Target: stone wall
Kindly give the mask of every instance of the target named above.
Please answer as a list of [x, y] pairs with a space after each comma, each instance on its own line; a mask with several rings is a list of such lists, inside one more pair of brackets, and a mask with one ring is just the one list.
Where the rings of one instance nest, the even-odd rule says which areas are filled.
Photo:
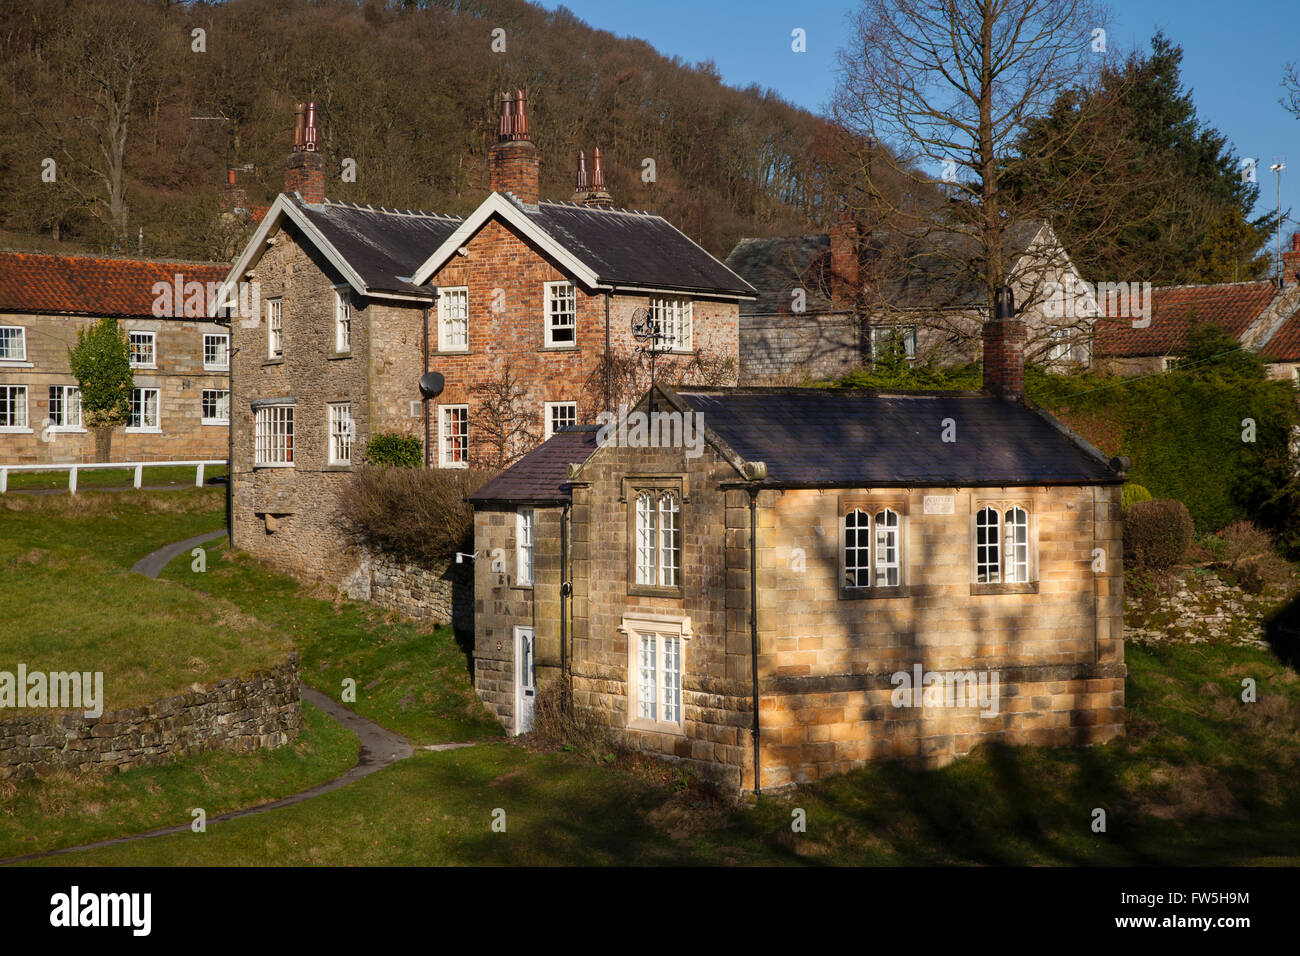
[[470, 564], [456, 564], [454, 560], [432, 565], [401, 559], [382, 552], [366, 551], [356, 571], [342, 583], [342, 588], [349, 598], [368, 601], [417, 619], [426, 619], [438, 624], [451, 624], [458, 630], [473, 629], [473, 570]]
[[228, 678], [200, 690], [158, 700], [145, 706], [106, 713], [95, 719], [78, 713], [54, 715], [32, 711], [0, 722], [0, 779], [20, 779], [56, 771], [85, 772], [112, 772], [171, 762], [177, 758], [220, 748], [243, 753], [279, 747], [296, 739], [301, 726], [301, 712], [298, 659], [295, 653], [278, 667], [243, 678]]

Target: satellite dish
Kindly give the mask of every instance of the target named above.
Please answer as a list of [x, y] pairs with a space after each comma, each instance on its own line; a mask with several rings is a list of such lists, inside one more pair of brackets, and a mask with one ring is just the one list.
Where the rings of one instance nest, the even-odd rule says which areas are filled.
[[445, 386], [445, 381], [444, 376], [440, 373], [431, 371], [422, 375], [419, 381], [419, 389], [421, 393], [426, 399], [434, 397], [440, 394], [443, 390]]

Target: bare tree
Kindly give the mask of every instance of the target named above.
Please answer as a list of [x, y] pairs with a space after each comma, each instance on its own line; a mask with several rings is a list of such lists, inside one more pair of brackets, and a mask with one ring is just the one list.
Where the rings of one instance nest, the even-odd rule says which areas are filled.
[[[1031, 157], [1018, 154], [1017, 143], [1034, 122], [1048, 115], [1063, 91], [1084, 86], [1103, 66], [1105, 46], [1103, 11], [1091, 0], [863, 0], [850, 46], [841, 52], [842, 79], [833, 105], [848, 148], [857, 150], [858, 181], [845, 190], [847, 207], [875, 225], [861, 240], [863, 255], [872, 265], [864, 309], [887, 312], [905, 303], [926, 307], [924, 320], [952, 339], [972, 336], [971, 305], [992, 311], [996, 289], [1005, 284], [1034, 290], [1043, 271], [1066, 268], [1065, 258], [1022, 257], [1026, 241], [1074, 198], [1105, 187], [1111, 168], [1105, 160], [1121, 146], [1101, 139], [1088, 145], [1099, 161], [1079, 170], [1051, 194], [1015, 194], [1006, 186], [1025, 165], [1051, 162], [1052, 147]], [[1057, 132], [1054, 146], [1078, 148], [1078, 136], [1095, 136], [1105, 125], [1078, 121]], [[919, 317], [899, 315], [896, 319], [917, 322]]]
[[535, 403], [528, 400], [527, 391], [512, 374], [507, 365], [500, 375], [471, 386], [470, 391], [476, 401], [475, 414], [476, 428], [482, 436], [481, 451], [473, 465], [498, 471], [511, 465], [542, 440], [539, 432], [540, 418], [534, 409]]

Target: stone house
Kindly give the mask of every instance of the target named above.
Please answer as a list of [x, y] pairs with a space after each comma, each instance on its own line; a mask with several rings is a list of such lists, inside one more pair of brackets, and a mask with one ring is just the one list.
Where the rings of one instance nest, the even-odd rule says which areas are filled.
[[637, 748], [666, 756], [736, 789], [769, 788], [816, 779], [889, 756], [938, 765], [985, 743], [1057, 745], [1103, 742], [1123, 732], [1124, 676], [1120, 502], [1123, 469], [1023, 398], [1023, 322], [999, 317], [984, 329], [985, 387], [982, 392], [899, 393], [791, 388], [652, 388], [633, 412], [592, 431], [561, 432], [475, 493], [475, 687], [510, 732], [527, 731], [536, 696], [555, 682], [567, 683], [574, 705], [596, 715]]
[[[332, 202], [325, 197], [325, 166], [317, 144], [314, 106], [300, 110], [284, 188], [226, 279], [228, 292], [242, 282], [258, 283], [261, 304], [258, 314], [234, 324], [233, 538], [236, 546], [291, 570], [340, 582], [364, 593], [373, 579], [368, 557], [349, 547], [338, 526], [337, 493], [375, 433], [398, 432], [421, 440], [427, 468], [462, 469], [511, 459], [566, 425], [593, 421], [600, 410], [615, 406], [627, 384], [615, 375], [642, 358], [632, 325], [651, 318], [662, 333], [656, 373], [670, 381], [711, 369], [722, 382], [734, 383], [738, 361], [738, 301], [753, 295], [751, 287], [660, 216], [612, 207], [598, 156], [590, 184], [582, 167], [575, 202], [540, 198], [538, 153], [529, 135], [525, 95], [503, 97], [499, 136], [489, 155], [489, 196], [466, 218]], [[506, 429], [520, 432], [519, 440], [504, 448], [493, 436]], [[518, 429], [501, 427], [504, 413], [523, 419]], [[420, 391], [430, 372], [440, 388]]]
[[134, 384], [130, 423], [113, 431], [110, 456], [116, 461], [226, 459], [228, 455], [229, 385], [229, 328], [210, 319], [210, 304], [228, 266], [210, 263], [10, 252], [0, 252], [0, 462], [7, 464], [59, 464], [95, 462], [95, 438], [82, 424], [79, 386], [69, 365], [69, 349], [76, 344], [77, 334], [107, 317], [117, 319], [130, 338]]
[[[758, 290], [755, 301], [741, 303], [741, 380], [748, 383], [839, 377], [874, 360], [888, 335], [898, 335], [908, 359], [947, 364], [971, 362], [979, 359], [980, 329], [986, 314], [983, 291], [963, 264], [976, 260], [978, 251], [968, 236], [932, 229], [924, 244], [892, 230], [863, 231], [852, 219], [840, 219], [825, 233], [805, 236], [743, 239], [733, 248], [725, 263]], [[1054, 290], [1088, 299], [1088, 293], [1072, 293], [1083, 280], [1048, 224], [1034, 221], [1018, 223], [1004, 236], [1008, 278], [1028, 326], [1027, 357], [1048, 366], [1089, 365], [1091, 319], [1068, 317], [1063, 307], [1053, 313], [1049, 298]]]

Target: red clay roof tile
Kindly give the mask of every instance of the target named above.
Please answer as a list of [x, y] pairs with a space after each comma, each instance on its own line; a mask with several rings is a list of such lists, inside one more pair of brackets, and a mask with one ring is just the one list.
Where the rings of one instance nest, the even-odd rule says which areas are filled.
[[100, 316], [152, 316], [156, 297], [153, 288], [158, 281], [173, 284], [178, 273], [183, 283], [197, 281], [205, 284], [224, 280], [230, 267], [222, 264], [9, 252], [0, 252], [0, 311], [13, 312], [82, 314]]
[[[1208, 285], [1179, 286], [1153, 289], [1150, 323], [1146, 328], [1133, 328], [1130, 311], [1116, 308], [1116, 314], [1099, 317], [1095, 327], [1095, 353], [1099, 356], [1119, 357], [1132, 356], [1159, 356], [1177, 354], [1185, 345], [1188, 330], [1198, 321], [1217, 324], [1233, 337], [1240, 337], [1278, 294], [1276, 286], [1269, 281]], [[1105, 310], [1108, 304], [1103, 300], [1099, 303]]]

